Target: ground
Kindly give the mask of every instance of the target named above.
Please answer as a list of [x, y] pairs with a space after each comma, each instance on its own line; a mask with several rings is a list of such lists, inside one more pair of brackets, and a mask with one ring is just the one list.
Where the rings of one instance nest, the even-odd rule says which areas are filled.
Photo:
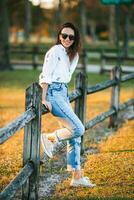
[[[66, 173], [65, 168], [65, 155], [60, 160], [61, 154], [46, 164], [48, 165], [41, 166], [40, 199], [46, 199], [45, 194], [50, 199], [55, 186], [51, 185], [50, 194], [47, 186], [55, 182], [57, 187], [53, 198], [64, 199], [68, 198], [69, 199], [87, 199], [98, 196], [104, 198], [104, 197], [111, 198], [109, 197], [129, 198], [133, 199], [134, 197], [132, 191], [132, 165], [134, 165], [132, 158], [133, 150], [133, 139], [132, 132], [134, 125], [133, 121], [128, 122], [116, 132], [116, 130], [114, 135], [107, 139], [106, 138], [114, 131], [108, 128], [108, 119], [102, 124], [102, 123], [97, 127], [90, 130], [87, 134], [86, 141], [86, 150], [85, 154], [82, 158], [85, 174], [90, 177], [92, 181], [96, 183], [97, 187], [93, 190], [89, 189], [73, 189], [69, 187], [69, 174]], [[9, 183], [18, 172], [22, 165], [23, 136], [23, 131], [20, 131], [5, 143], [1, 146], [0, 161], [0, 180], [1, 190]], [[18, 90], [1, 90], [0, 114], [0, 126], [4, 126], [8, 122], [16, 118], [21, 113], [24, 111], [24, 91], [20, 89]], [[87, 100], [87, 119], [90, 119], [102, 112], [109, 109], [110, 95], [110, 89], [93, 95], [90, 95]], [[50, 114], [43, 116], [42, 127], [42, 131], [49, 132], [58, 127], [55, 117], [54, 118]], [[121, 93], [121, 103], [133, 97], [133, 89], [126, 90], [124, 88]], [[61, 184], [57, 184], [61, 179], [63, 182], [63, 179], [67, 179]], [[95, 141], [93, 135], [98, 135], [97, 141]], [[62, 155], [66, 154], [64, 149]], [[48, 189], [46, 194], [44, 188]], [[105, 133], [104, 137], [101, 136]], [[101, 142], [103, 137], [103, 143]], [[45, 186], [44, 183], [48, 183]]]

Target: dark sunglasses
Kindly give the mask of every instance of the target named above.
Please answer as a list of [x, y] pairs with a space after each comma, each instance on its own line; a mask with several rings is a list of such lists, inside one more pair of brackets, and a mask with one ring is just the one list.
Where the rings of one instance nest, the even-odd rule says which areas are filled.
[[74, 35], [69, 35], [65, 33], [61, 33], [61, 35], [63, 39], [67, 39], [67, 36], [71, 42], [73, 39], [74, 41], [75, 37]]

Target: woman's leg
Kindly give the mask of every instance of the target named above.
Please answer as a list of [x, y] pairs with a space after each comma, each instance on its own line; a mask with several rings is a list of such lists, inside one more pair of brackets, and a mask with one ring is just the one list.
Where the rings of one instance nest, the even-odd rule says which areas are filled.
[[69, 140], [67, 139], [77, 138], [83, 135], [85, 131], [85, 129], [82, 123], [78, 117], [74, 112], [71, 106], [70, 105], [63, 97], [59, 96], [59, 98], [55, 99], [57, 98], [52, 99], [51, 103], [52, 105], [52, 114], [57, 117], [58, 117], [58, 119], [62, 124], [63, 126], [64, 127], [55, 131], [55, 134], [58, 140], [58, 141]]
[[[77, 137], [79, 138], [69, 139], [67, 142], [67, 169], [68, 171], [72, 171], [72, 174], [73, 178], [80, 178], [81, 174], [80, 160], [81, 144], [81, 137]], [[67, 126], [67, 125], [64, 121], [60, 120], [58, 120], [60, 128], [63, 128]]]
[[80, 170], [80, 155], [81, 141], [81, 137], [84, 133], [85, 130], [83, 125], [80, 120], [74, 112], [69, 102], [64, 99], [63, 97], [58, 97], [60, 98], [55, 98], [51, 100], [52, 106], [52, 114], [55, 115], [62, 126], [61, 128], [57, 130], [52, 133], [48, 134], [48, 139], [56, 141], [62, 141], [67, 140], [67, 167], [68, 171], [79, 170]]
[[[74, 172], [74, 170], [77, 170], [79, 174], [80, 168], [81, 170], [80, 163], [80, 159], [81, 143], [81, 137], [77, 137], [79, 138], [74, 138], [67, 140], [67, 170], [70, 171]], [[67, 122], [66, 124], [66, 121], [62, 119], [58, 118], [59, 119], [58, 123], [59, 121], [60, 127], [62, 129], [57, 130], [56, 132], [63, 131], [67, 132], [66, 131], [66, 129], [71, 129], [71, 126], [70, 128]], [[58, 141], [56, 139], [56, 137], [55, 132], [52, 133], [48, 134], [47, 138], [54, 142]], [[75, 176], [75, 173], [72, 174]], [[69, 134], [70, 136], [70, 131]]]
[[73, 171], [71, 172], [78, 171], [78, 173], [81, 169], [80, 159], [81, 145], [81, 137], [79, 137], [77, 138], [69, 139], [67, 142], [67, 170], [69, 171]]
[[48, 100], [51, 102], [52, 106], [52, 114], [60, 119], [60, 123], [61, 122], [63, 126], [62, 128], [55, 131], [52, 135], [53, 136], [54, 134], [54, 140], [56, 137], [56, 141], [62, 141], [67, 140], [67, 167], [70, 172], [71, 169], [72, 173], [72, 177], [71, 184], [69, 184], [73, 186], [77, 186], [81, 185], [83, 186], [94, 187], [95, 185], [96, 184], [92, 184], [88, 179], [88, 178], [83, 176], [80, 165], [80, 153], [81, 145], [80, 147], [81, 141], [81, 136], [84, 134], [85, 130], [83, 125], [77, 116], [74, 112], [69, 103], [68, 98], [64, 98], [64, 97], [60, 95], [56, 95], [54, 96], [52, 91], [52, 95]]

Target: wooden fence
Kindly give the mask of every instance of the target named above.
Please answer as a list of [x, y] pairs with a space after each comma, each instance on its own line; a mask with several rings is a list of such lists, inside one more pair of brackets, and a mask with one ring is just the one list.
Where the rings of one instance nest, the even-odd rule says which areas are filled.
[[[37, 46], [26, 48], [25, 46], [21, 46], [21, 48], [17, 47], [15, 48], [10, 48], [9, 52], [10, 56], [10, 60], [11, 66], [14, 65], [12, 66], [18, 65], [16, 66], [20, 65], [24, 65], [27, 67], [28, 65], [32, 66], [33, 69], [37, 69], [38, 66], [42, 65], [42, 61], [47, 50], [45, 49], [47, 48], [43, 48], [43, 50]], [[39, 58], [41, 55], [42, 57], [41, 62]], [[17, 56], [17, 60], [16, 58]]]
[[[32, 66], [33, 69], [37, 69], [39, 67], [37, 66], [42, 66], [42, 61], [46, 52], [48, 48], [41, 47], [35, 46], [31, 47], [27, 47], [23, 45], [19, 45], [21, 46], [15, 46], [17, 47], [11, 46], [8, 51], [10, 59], [11, 66], [18, 66], [22, 65], [27, 67], [26, 68], [29, 66]], [[106, 52], [111, 54], [117, 55], [117, 49], [105, 48], [106, 49], [96, 48], [86, 48], [82, 50], [85, 52], [86, 52], [86, 59], [93, 60], [100, 62], [102, 58], [102, 56], [101, 55]], [[83, 52], [81, 53], [84, 54]]]
[[[47, 50], [47, 48], [42, 48], [37, 46], [31, 47], [26, 47], [22, 45], [23, 46], [12, 47], [9, 49], [10, 59], [10, 64], [11, 68], [20, 68], [22, 67], [27, 69], [29, 67], [35, 69], [36, 69], [41, 66], [42, 66], [42, 61]], [[84, 56], [85, 61], [87, 64], [92, 62], [91, 61], [95, 62], [100, 63], [100, 73], [105, 73], [103, 72], [111, 71], [111, 67], [108, 65], [106, 66], [107, 63], [111, 61], [117, 64], [121, 64], [125, 61], [129, 62], [129, 63], [134, 61], [134, 57], [129, 55], [130, 56], [124, 56], [123, 54], [120, 56], [118, 56], [118, 54], [117, 49], [113, 49], [107, 48], [103, 49], [95, 48], [97, 49], [91, 48], [87, 48], [83, 49], [80, 58], [81, 58]], [[123, 72], [134, 72], [134, 66], [130, 66]], [[82, 66], [83, 64], [80, 59], [80, 62]]]
[[[101, 54], [100, 61], [101, 61], [100, 68], [101, 66], [100, 71], [100, 73], [104, 73], [106, 71], [110, 71], [110, 69], [108, 66], [106, 69], [106, 63], [111, 61], [114, 62], [119, 63], [121, 66], [124, 61], [131, 62], [133, 63], [134, 61], [134, 56], [126, 56], [122, 55], [119, 57], [116, 53], [115, 55], [109, 54], [102, 52]], [[134, 71], [134, 66], [132, 63], [132, 66], [131, 66], [126, 70], [124, 72], [130, 73]]]
[[[40, 144], [41, 122], [41, 115], [48, 112], [44, 106], [42, 108], [41, 99], [41, 89], [38, 83], [33, 83], [26, 91], [26, 111], [20, 116], [5, 127], [0, 129], [0, 144], [2, 144], [19, 130], [24, 127], [24, 140], [23, 163], [23, 167], [19, 173], [11, 183], [1, 192], [0, 196], [0, 200], [8, 200], [12, 198], [18, 190], [22, 188], [22, 200], [38, 200], [38, 184], [39, 178], [40, 156]], [[109, 126], [117, 126], [118, 112], [126, 108], [131, 105], [134, 105], [134, 98], [120, 105], [119, 102], [120, 84], [129, 80], [134, 79], [134, 73], [129, 74], [127, 75], [121, 76], [121, 70], [119, 67], [115, 67], [112, 72], [112, 79], [98, 84], [94, 86], [90, 87], [87, 86], [87, 82], [85, 74], [81, 72], [77, 74], [76, 81], [76, 90], [70, 94], [69, 99], [70, 97], [70, 102], [75, 101], [75, 111], [78, 116], [81, 120], [85, 126], [86, 130], [94, 126], [98, 123], [104, 120], [109, 117], [110, 118], [110, 122]], [[112, 91], [111, 106], [109, 110], [105, 112], [91, 120], [86, 123], [85, 115], [87, 107], [86, 102], [86, 96], [91, 94], [111, 87], [112, 87]], [[84, 152], [84, 144], [82, 141], [82, 152]]]

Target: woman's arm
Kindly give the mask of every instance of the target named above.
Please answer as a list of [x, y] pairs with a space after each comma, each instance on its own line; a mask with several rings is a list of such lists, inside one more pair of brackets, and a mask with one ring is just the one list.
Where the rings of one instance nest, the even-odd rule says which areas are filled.
[[43, 66], [42, 72], [39, 77], [39, 83], [42, 88], [42, 104], [44, 104], [46, 108], [50, 110], [50, 112], [52, 108], [51, 103], [46, 100], [47, 91], [48, 89], [48, 85], [52, 83], [52, 78], [53, 70], [54, 70], [56, 66], [55, 61], [56, 59], [55, 46], [53, 47], [46, 53], [44, 61]]
[[46, 100], [46, 96], [48, 88], [48, 84], [46, 83], [41, 83], [40, 85], [42, 88], [42, 104], [45, 105], [45, 106], [50, 112], [52, 109], [51, 103]]

